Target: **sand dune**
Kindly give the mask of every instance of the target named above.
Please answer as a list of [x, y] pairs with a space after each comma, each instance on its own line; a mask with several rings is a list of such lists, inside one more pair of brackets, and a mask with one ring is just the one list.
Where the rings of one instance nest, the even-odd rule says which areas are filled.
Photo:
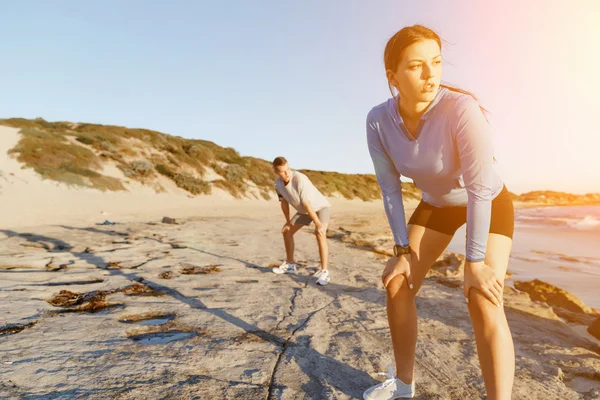
[[[144, 218], [157, 217], [166, 214], [176, 217], [199, 215], [217, 215], [225, 209], [228, 214], [243, 215], [252, 210], [269, 207], [264, 200], [236, 200], [230, 194], [215, 188], [212, 195], [194, 197], [179, 188], [171, 188], [168, 192], [158, 193], [151, 187], [129, 180], [127, 192], [104, 192], [93, 189], [74, 187], [48, 180], [44, 180], [31, 169], [26, 168], [13, 157], [6, 156], [8, 150], [14, 148], [20, 138], [17, 129], [0, 125], [0, 200], [3, 204], [0, 208], [0, 219], [3, 227], [21, 227], [54, 224], [67, 224], [76, 222], [90, 224], [101, 222], [107, 220], [120, 222], [134, 220], [140, 217]], [[115, 168], [106, 168], [111, 170], [109, 175], [126, 179], [121, 171]]]

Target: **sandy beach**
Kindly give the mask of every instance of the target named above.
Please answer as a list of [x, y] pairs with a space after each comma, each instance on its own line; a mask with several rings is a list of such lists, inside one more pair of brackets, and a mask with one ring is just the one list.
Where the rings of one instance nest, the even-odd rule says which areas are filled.
[[[334, 198], [330, 240], [332, 282], [326, 287], [317, 287], [311, 277], [319, 262], [316, 242], [308, 229], [296, 236], [296, 257], [301, 263], [298, 275], [274, 275], [270, 269], [281, 262], [284, 252], [280, 231], [283, 221], [277, 200], [236, 200], [222, 191], [210, 196], [191, 197], [176, 189], [158, 194], [142, 185], [123, 194], [71, 188], [41, 179], [5, 153], [19, 140], [15, 129], [0, 126], [0, 278], [0, 398], [15, 399], [231, 399], [354, 399], [375, 382], [393, 360], [385, 307], [385, 293], [379, 277], [392, 242], [381, 203]], [[572, 237], [577, 246], [560, 247], [561, 238], [531, 228], [519, 229], [509, 270], [513, 274], [505, 287], [505, 307], [515, 343], [517, 365], [513, 399], [600, 399], [600, 342], [585, 330], [598, 317], [597, 274], [600, 257], [589, 242]], [[454, 242], [429, 274], [418, 296], [419, 330], [416, 372], [417, 399], [482, 399], [485, 393], [469, 316], [462, 296], [462, 241]], [[571, 281], [559, 278], [549, 283], [576, 293], [584, 302], [569, 300], [564, 306], [584, 304], [587, 311], [570, 311], [544, 301], [532, 301], [530, 295], [515, 288], [514, 281], [529, 281], [565, 265], [567, 254], [577, 260], [566, 266], [579, 271]], [[177, 219], [175, 224], [161, 222], [165, 216]], [[407, 214], [416, 205], [414, 201], [406, 204]]]

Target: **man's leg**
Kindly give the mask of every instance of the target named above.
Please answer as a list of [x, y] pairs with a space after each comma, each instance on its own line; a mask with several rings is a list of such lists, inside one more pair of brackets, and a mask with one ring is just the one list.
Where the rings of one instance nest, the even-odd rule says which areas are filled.
[[303, 225], [294, 225], [287, 231], [283, 233], [284, 242], [286, 253], [286, 262], [290, 263], [294, 263], [294, 248], [295, 246], [293, 237], [295, 233], [303, 227]]
[[326, 234], [330, 220], [330, 208], [328, 207], [317, 212], [322, 228], [321, 232], [315, 230], [315, 236], [316, 234], [319, 249], [319, 253], [321, 261], [321, 270], [326, 271], [328, 268], [328, 255], [329, 251], [327, 238]]
[[[321, 270], [328, 270], [328, 245], [326, 233], [317, 232], [316, 234], [321, 262]], [[328, 225], [326, 224], [322, 224], [324, 232], [326, 232]]]

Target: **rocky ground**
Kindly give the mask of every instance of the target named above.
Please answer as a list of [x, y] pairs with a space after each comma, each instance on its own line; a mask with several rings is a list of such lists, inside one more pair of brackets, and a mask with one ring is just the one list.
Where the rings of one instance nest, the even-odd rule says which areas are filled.
[[[330, 236], [332, 282], [326, 287], [316, 286], [312, 276], [319, 259], [315, 239], [308, 231], [297, 234], [297, 258], [302, 264], [297, 275], [276, 276], [270, 269], [281, 262], [283, 251], [279, 218], [191, 218], [180, 224], [166, 224], [158, 220], [103, 226], [47, 226], [29, 230], [0, 230], [0, 399], [163, 399], [360, 399], [364, 390], [378, 381], [377, 374], [393, 361], [380, 275], [385, 258], [376, 241], [356, 232], [368, 230], [368, 217], [352, 214], [339, 219]], [[595, 309], [578, 310], [554, 304], [546, 297], [532, 301], [528, 293], [506, 286], [505, 307], [515, 343], [517, 368], [513, 399], [600, 399], [600, 343], [586, 332], [586, 324], [593, 322]], [[481, 399], [485, 395], [469, 316], [462, 296], [461, 257], [447, 252], [431, 272], [418, 295], [419, 331], [416, 372], [417, 399]]]

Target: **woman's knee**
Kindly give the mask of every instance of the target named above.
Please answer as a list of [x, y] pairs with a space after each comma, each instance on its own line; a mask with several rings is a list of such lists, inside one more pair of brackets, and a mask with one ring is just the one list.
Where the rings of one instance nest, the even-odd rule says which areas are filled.
[[498, 307], [492, 303], [489, 299], [476, 289], [471, 289], [469, 297], [469, 309], [473, 322], [480, 322], [485, 324], [492, 328], [499, 321], [498, 316], [504, 312], [503, 307], [504, 306]]
[[401, 298], [409, 298], [414, 297], [413, 290], [409, 289], [406, 279], [405, 275], [397, 275], [389, 282], [386, 288], [386, 293], [388, 297], [392, 299]]

